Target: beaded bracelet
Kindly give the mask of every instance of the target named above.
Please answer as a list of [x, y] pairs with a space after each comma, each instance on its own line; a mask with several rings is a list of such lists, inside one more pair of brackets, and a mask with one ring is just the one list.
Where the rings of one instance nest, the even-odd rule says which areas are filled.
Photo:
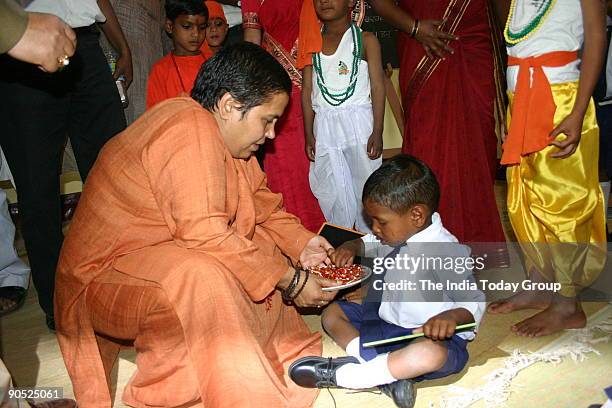
[[292, 298], [293, 299], [297, 298], [299, 295], [303, 290], [306, 285], [307, 282], [310, 275], [310, 273], [306, 271], [305, 272], [306, 275], [301, 287], [298, 290]]
[[410, 35], [411, 38], [415, 38], [416, 35], [418, 30], [419, 24], [419, 20], [417, 19], [415, 19], [413, 25]]
[[291, 294], [295, 289], [299, 281], [300, 271], [299, 269], [295, 269], [294, 274], [294, 275], [291, 282], [281, 293], [283, 299], [289, 301], [293, 299], [295, 297], [291, 297]]

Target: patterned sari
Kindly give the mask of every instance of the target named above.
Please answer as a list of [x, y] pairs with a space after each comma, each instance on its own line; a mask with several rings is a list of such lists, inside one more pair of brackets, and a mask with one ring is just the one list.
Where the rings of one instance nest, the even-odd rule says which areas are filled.
[[268, 178], [268, 186], [272, 191], [282, 193], [286, 210], [299, 217], [305, 227], [312, 231], [317, 231], [325, 220], [316, 199], [310, 189], [308, 178], [309, 162], [306, 156], [301, 99], [301, 90], [302, 76], [295, 64], [297, 53], [297, 42], [299, 27], [299, 18], [302, 0], [246, 0], [242, 2], [243, 28], [253, 28], [262, 30], [262, 46], [274, 56], [283, 66], [291, 78], [293, 86], [290, 102], [276, 128], [277, 137], [274, 141], [265, 144], [264, 169]]
[[435, 172], [441, 187], [441, 199], [439, 211], [447, 227], [463, 242], [482, 243], [501, 242], [505, 240], [495, 200], [493, 187], [496, 168], [497, 139], [495, 132], [495, 117], [496, 85], [494, 74], [493, 46], [486, 0], [450, 0], [433, 2], [428, 0], [401, 0], [398, 5], [417, 19], [447, 19], [442, 29], [458, 36], [460, 40], [450, 43], [455, 52], [444, 60], [427, 58], [421, 45], [401, 32], [399, 38], [400, 80], [405, 118], [403, 152], [411, 154], [426, 162]]

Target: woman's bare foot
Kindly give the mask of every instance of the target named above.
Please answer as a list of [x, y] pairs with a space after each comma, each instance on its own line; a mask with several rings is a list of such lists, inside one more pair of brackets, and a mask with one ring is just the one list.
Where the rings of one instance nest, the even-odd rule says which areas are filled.
[[545, 310], [551, 303], [552, 293], [547, 291], [521, 291], [507, 298], [493, 302], [488, 306], [488, 312], [494, 314], [506, 314], [517, 310], [528, 309], [534, 309]]
[[558, 301], [554, 300], [546, 309], [539, 313], [512, 326], [511, 329], [517, 335], [529, 337], [539, 337], [549, 335], [562, 330], [583, 328], [586, 324], [586, 316], [579, 304], [575, 300], [569, 301]]

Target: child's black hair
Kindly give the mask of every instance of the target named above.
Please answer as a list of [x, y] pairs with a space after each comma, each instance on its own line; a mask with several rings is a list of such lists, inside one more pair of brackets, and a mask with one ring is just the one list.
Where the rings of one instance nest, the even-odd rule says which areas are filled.
[[251, 109], [269, 101], [274, 94], [283, 93], [290, 95], [292, 87], [290, 78], [282, 66], [266, 51], [262, 48], [249, 42], [242, 42], [223, 48], [203, 64], [195, 81], [191, 94], [192, 98], [209, 111], [214, 111], [222, 97], [229, 92], [241, 105], [240, 109], [243, 116]]
[[439, 203], [440, 189], [437, 179], [429, 167], [413, 156], [401, 154], [386, 161], [375, 171], [370, 175], [364, 186], [362, 198], [363, 202], [370, 201], [390, 209], [399, 214], [403, 214], [416, 204], [423, 204], [428, 206], [432, 212], [436, 211]]
[[208, 20], [208, 11], [202, 0], [165, 0], [165, 12], [166, 16], [169, 20], [174, 21], [178, 16], [183, 15], [204, 15]]

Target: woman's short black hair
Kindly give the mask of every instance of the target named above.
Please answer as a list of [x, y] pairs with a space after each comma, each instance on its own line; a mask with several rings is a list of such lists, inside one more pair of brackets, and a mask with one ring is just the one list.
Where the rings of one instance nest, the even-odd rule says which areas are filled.
[[401, 154], [386, 161], [368, 178], [364, 186], [362, 198], [363, 202], [370, 201], [390, 209], [399, 214], [403, 214], [416, 204], [426, 204], [433, 213], [438, 207], [440, 192], [439, 184], [434, 174], [428, 166], [413, 156]]
[[268, 102], [272, 96], [279, 93], [291, 94], [292, 87], [290, 78], [282, 66], [264, 49], [252, 43], [243, 42], [224, 47], [211, 58], [204, 63], [200, 69], [191, 93], [192, 98], [209, 111], [214, 111], [222, 97], [229, 92], [236, 101], [241, 104], [240, 109], [244, 116], [250, 109]]
[[173, 21], [180, 15], [204, 15], [208, 19], [209, 12], [207, 8], [202, 0], [165, 0], [165, 10], [166, 18]]

